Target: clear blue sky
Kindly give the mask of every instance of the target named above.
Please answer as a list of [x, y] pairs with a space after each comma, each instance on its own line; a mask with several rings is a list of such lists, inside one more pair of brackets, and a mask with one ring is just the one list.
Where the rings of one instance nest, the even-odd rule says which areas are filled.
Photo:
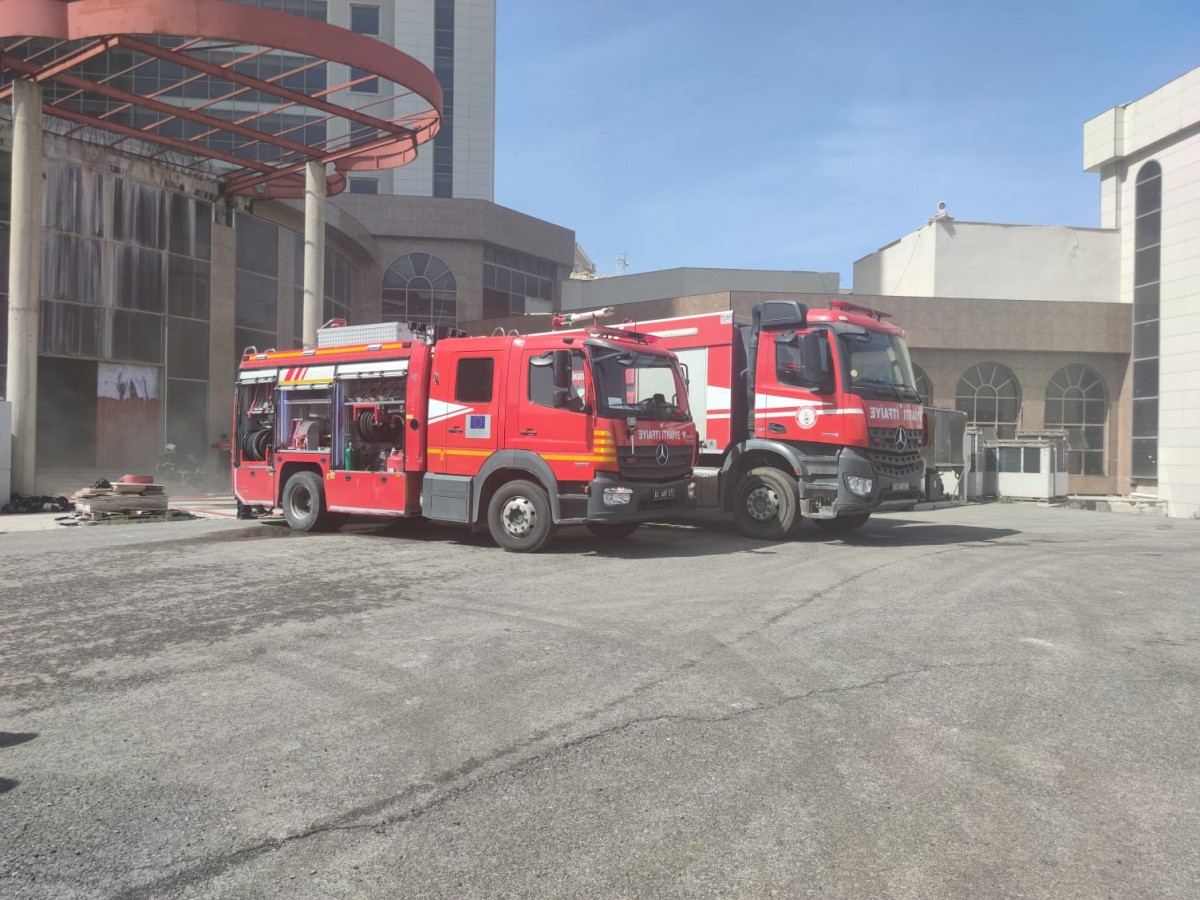
[[1098, 226], [1098, 176], [1082, 171], [1082, 124], [1112, 106], [1134, 100], [1200, 64], [1200, 0], [1040, 0], [939, 2], [644, 0], [498, 0], [496, 202], [572, 229], [602, 275], [616, 273], [616, 252], [628, 251], [630, 273], [684, 266], [838, 271], [849, 288], [854, 260], [921, 226], [944, 199], [952, 216], [969, 221]]

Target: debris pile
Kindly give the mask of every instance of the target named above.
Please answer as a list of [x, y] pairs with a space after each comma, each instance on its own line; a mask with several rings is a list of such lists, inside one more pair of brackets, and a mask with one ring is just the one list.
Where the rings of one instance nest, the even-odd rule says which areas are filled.
[[73, 520], [63, 524], [77, 524], [142, 520], [161, 521], [174, 518], [193, 518], [190, 514], [169, 509], [169, 497], [163, 485], [155, 483], [153, 476], [141, 475], [124, 475], [115, 484], [102, 477], [92, 484], [75, 492], [71, 498], [75, 509]]
[[29, 496], [13, 493], [8, 502], [0, 506], [0, 514], [12, 514], [46, 512], [64, 512], [72, 509], [73, 505], [66, 497], [36, 496]]

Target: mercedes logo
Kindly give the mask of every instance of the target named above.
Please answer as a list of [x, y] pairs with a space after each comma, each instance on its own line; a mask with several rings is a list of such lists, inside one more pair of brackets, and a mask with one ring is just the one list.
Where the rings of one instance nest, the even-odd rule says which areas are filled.
[[660, 442], [657, 446], [655, 456], [658, 465], [663, 466], [669, 461], [670, 453], [668, 445], [664, 442]]
[[906, 430], [902, 427], [898, 427], [896, 430], [895, 443], [895, 449], [900, 452], [904, 452], [908, 444], [908, 436]]

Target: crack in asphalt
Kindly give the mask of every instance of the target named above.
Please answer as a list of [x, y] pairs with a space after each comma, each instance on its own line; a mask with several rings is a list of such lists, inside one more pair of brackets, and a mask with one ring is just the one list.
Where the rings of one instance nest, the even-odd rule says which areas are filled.
[[762, 713], [767, 713], [817, 697], [857, 692], [887, 685], [898, 679], [941, 670], [999, 668], [1001, 663], [953, 663], [902, 669], [865, 682], [814, 689], [780, 698], [773, 702], [736, 709], [726, 714], [713, 716], [670, 714], [635, 717], [549, 747], [470, 782], [453, 787], [419, 805], [380, 820], [360, 821], [427, 791], [436, 791], [436, 786], [468, 777], [484, 767], [529, 749], [550, 735], [552, 729], [542, 729], [520, 744], [503, 749], [481, 759], [469, 758], [462, 766], [436, 777], [436, 784], [424, 783], [411, 786], [397, 794], [348, 811], [331, 821], [290, 834], [264, 841], [218, 857], [200, 857], [180, 861], [184, 864], [198, 862], [196, 867], [112, 895], [113, 900], [144, 900], [161, 896], [164, 891], [185, 887], [227, 872], [266, 853], [279, 851], [291, 845], [329, 834], [371, 830], [380, 835], [392, 827], [417, 820], [470, 791], [477, 790], [505, 776], [510, 776], [540, 762], [637, 727], [669, 724], [700, 725], [719, 724]]

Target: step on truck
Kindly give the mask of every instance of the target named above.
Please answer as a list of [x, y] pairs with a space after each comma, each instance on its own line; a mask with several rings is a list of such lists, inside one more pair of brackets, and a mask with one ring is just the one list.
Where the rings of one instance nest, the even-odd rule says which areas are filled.
[[737, 322], [731, 310], [627, 325], [658, 338], [678, 355], [689, 382], [689, 396], [700, 442], [697, 482], [697, 508], [720, 508], [733, 516], [744, 535], [779, 540], [795, 530], [804, 517], [828, 532], [848, 533], [862, 526], [874, 512], [911, 509], [919, 499], [923, 475], [924, 411], [902, 329], [886, 321], [888, 313], [834, 299], [828, 309], [809, 309], [797, 300], [771, 300], [753, 307], [751, 322]]
[[415, 518], [488, 529], [497, 544], [509, 551], [537, 551], [552, 540], [559, 526], [583, 524], [602, 539], [629, 536], [643, 521], [673, 516], [693, 507], [696, 433], [676, 356], [653, 338], [620, 329], [588, 328], [576, 334], [439, 338], [435, 330], [416, 331], [394, 324], [338, 327], [337, 322], [320, 330], [316, 349], [260, 352], [247, 348], [239, 364], [234, 402], [233, 490], [241, 510], [281, 508], [290, 527], [300, 531], [331, 530], [357, 515]]

